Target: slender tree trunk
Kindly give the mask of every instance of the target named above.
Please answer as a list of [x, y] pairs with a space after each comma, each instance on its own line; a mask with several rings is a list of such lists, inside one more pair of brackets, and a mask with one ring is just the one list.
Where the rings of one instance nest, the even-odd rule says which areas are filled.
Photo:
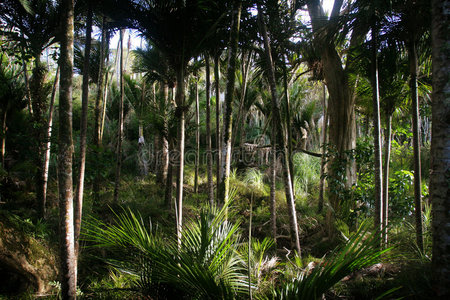
[[76, 299], [76, 257], [74, 247], [73, 206], [72, 158], [73, 152], [72, 129], [72, 92], [73, 58], [74, 6], [73, 0], [63, 0], [61, 4], [62, 6], [62, 29], [60, 53], [60, 83], [59, 110], [59, 155], [58, 159], [59, 197], [60, 243], [61, 281], [61, 293], [62, 299]]
[[327, 160], [326, 156], [327, 152], [328, 134], [328, 112], [327, 107], [326, 90], [326, 86], [324, 82], [323, 87], [323, 113], [324, 119], [322, 133], [322, 147], [321, 166], [320, 175], [319, 192], [318, 209], [318, 213], [321, 213], [323, 210], [324, 201], [325, 183], [325, 177], [324, 175], [326, 171], [326, 164]]
[[199, 99], [198, 84], [198, 80], [199, 80], [198, 76], [195, 76], [195, 94], [196, 108], [195, 112], [196, 130], [196, 145], [195, 164], [194, 185], [194, 193], [198, 193], [198, 182], [199, 170], [200, 148], [200, 124]]
[[145, 80], [142, 80], [141, 100], [139, 106], [139, 112], [138, 117], [139, 121], [138, 134], [139, 138], [138, 139], [138, 150], [139, 162], [138, 162], [140, 170], [140, 175], [143, 179], [148, 173], [148, 161], [146, 155], [145, 148], [144, 127], [143, 112], [145, 100], [146, 87]]
[[430, 196], [432, 204], [432, 223], [433, 243], [432, 264], [433, 286], [436, 295], [436, 299], [450, 299], [450, 225], [450, 187], [449, 183], [450, 165], [450, 124], [449, 120], [450, 110], [449, 100], [450, 82], [449, 78], [450, 70], [450, 57], [448, 49], [449, 32], [450, 24], [450, 1], [446, 0], [433, 0], [432, 5], [433, 13], [432, 17], [433, 59], [432, 129], [431, 152], [431, 163]]
[[[242, 139], [242, 133], [246, 130], [245, 129], [242, 124], [246, 125], [245, 124], [245, 122], [241, 122], [241, 118], [244, 119], [245, 117], [245, 107], [244, 109], [247, 88], [248, 78], [249, 73], [252, 59], [252, 54], [254, 54], [250, 51], [246, 62], [246, 55], [242, 54], [242, 79], [240, 99], [240, 104], [238, 113], [238, 117], [236, 123], [236, 128], [240, 126], [240, 135]], [[237, 129], [235, 130], [236, 134], [235, 133], [232, 137], [232, 147], [234, 146], [236, 137], [237, 136]], [[242, 145], [240, 145], [241, 150], [242, 150]]]
[[124, 103], [124, 81], [123, 74], [124, 68], [123, 45], [123, 41], [124, 29], [121, 29], [120, 32], [120, 91], [119, 114], [118, 134], [117, 147], [117, 161], [115, 178], [114, 199], [114, 203], [118, 203], [119, 192], [120, 184], [120, 179], [122, 159], [122, 151], [123, 129], [124, 123], [123, 119], [124, 115], [123, 109]]
[[241, 9], [241, 1], [235, 0], [233, 6], [233, 18], [230, 39], [230, 46], [228, 55], [227, 78], [227, 83], [225, 97], [225, 107], [224, 132], [224, 146], [226, 150], [225, 155], [225, 171], [221, 196], [225, 205], [227, 205], [229, 200], [229, 195], [230, 183], [229, 181], [232, 155], [231, 151], [232, 125], [233, 121], [232, 111], [234, 95], [234, 91], [236, 67], [236, 60], [239, 36]]
[[296, 250], [301, 257], [301, 251], [298, 230], [297, 218], [293, 193], [293, 189], [291, 183], [291, 176], [289, 168], [289, 160], [287, 147], [285, 143], [284, 132], [282, 126], [280, 126], [281, 122], [280, 104], [278, 98], [276, 87], [276, 82], [273, 62], [271, 53], [270, 44], [265, 24], [262, 18], [262, 11], [260, 6], [258, 3], [258, 18], [261, 34], [263, 36], [266, 60], [268, 65], [269, 83], [272, 99], [272, 106], [273, 122], [274, 122], [277, 134], [277, 150], [281, 155], [283, 167], [283, 175], [287, 204], [290, 216], [291, 234], [291, 238]]
[[[168, 126], [167, 113], [164, 107], [163, 120], [163, 130], [161, 138], [162, 147], [161, 152], [161, 183], [166, 183], [167, 179], [169, 164], [169, 130]], [[163, 83], [163, 95], [164, 103], [169, 104], [169, 87], [167, 83]]]
[[6, 122], [7, 114], [7, 108], [5, 108], [3, 112], [2, 121], [2, 127], [1, 140], [2, 138], [1, 147], [1, 158], [2, 168], [6, 169], [5, 168], [5, 161], [6, 143], [6, 136], [7, 126]]
[[[287, 145], [289, 161], [289, 166], [291, 175], [291, 182], [292, 188], [294, 185], [294, 168], [292, 156], [292, 131], [290, 111], [290, 103], [288, 87], [287, 72], [286, 64], [287, 63], [283, 62], [283, 85], [284, 97], [286, 108], [286, 121], [287, 141]], [[295, 189], [293, 189], [294, 197], [295, 200]], [[285, 59], [286, 61], [286, 56]]]
[[217, 52], [214, 57], [214, 78], [215, 84], [216, 106], [216, 150], [217, 154], [216, 159], [216, 197], [219, 202], [220, 196], [220, 189], [222, 178], [222, 149], [221, 145], [222, 141], [222, 137], [220, 129], [220, 117], [221, 113], [220, 104], [220, 86], [219, 82], [220, 78], [219, 70], [220, 56], [220, 52]]
[[385, 156], [384, 163], [383, 186], [383, 213], [382, 211], [383, 219], [383, 227], [385, 230], [383, 239], [384, 247], [387, 248], [388, 242], [388, 236], [387, 232], [388, 224], [389, 195], [389, 174], [390, 160], [391, 142], [392, 130], [391, 126], [392, 122], [392, 115], [388, 111], [386, 114], [386, 119], [385, 142]]
[[276, 137], [275, 123], [272, 120], [272, 134], [271, 141], [272, 145], [271, 152], [271, 158], [270, 181], [270, 209], [271, 219], [270, 217], [271, 224], [272, 236], [276, 246], [277, 244], [277, 235], [276, 212], [276, 174], [277, 156], [276, 141], [275, 143]]
[[374, 139], [374, 168], [375, 202], [375, 215], [374, 224], [375, 230], [380, 231], [382, 236], [384, 231], [383, 224], [383, 218], [382, 211], [383, 203], [382, 197], [383, 193], [382, 188], [382, 158], [381, 151], [380, 112], [379, 90], [378, 77], [378, 60], [377, 56], [378, 48], [377, 40], [378, 36], [378, 26], [376, 20], [372, 28], [372, 78], [371, 82], [372, 86], [373, 121], [374, 133], [373, 135]]
[[176, 90], [176, 97], [178, 124], [178, 131], [177, 135], [178, 139], [178, 147], [177, 152], [178, 158], [177, 165], [178, 163], [177, 176], [177, 191], [176, 195], [177, 211], [177, 232], [178, 244], [181, 245], [182, 218], [183, 206], [183, 200], [184, 168], [184, 160], [185, 138], [185, 103], [184, 99], [185, 95], [184, 86], [184, 66], [182, 63], [178, 68], [176, 76], [177, 83]]
[[421, 191], [421, 170], [420, 147], [420, 130], [419, 103], [417, 90], [417, 79], [418, 67], [416, 45], [414, 41], [414, 35], [412, 35], [408, 51], [410, 71], [410, 87], [412, 103], [413, 140], [414, 160], [414, 187], [415, 209], [416, 235], [417, 243], [419, 250], [423, 252], [422, 206], [421, 201], [422, 194]]
[[47, 144], [46, 146], [43, 164], [44, 167], [43, 172], [43, 206], [45, 210], [47, 199], [47, 195], [48, 179], [50, 159], [51, 149], [51, 144], [52, 126], [53, 120], [54, 104], [56, 96], [56, 90], [58, 86], [59, 82], [59, 74], [60, 68], [58, 64], [55, 76], [49, 107], [48, 118], [46, 137]]
[[99, 163], [100, 157], [101, 140], [102, 106], [104, 91], [105, 81], [105, 56], [107, 56], [106, 43], [107, 39], [106, 26], [106, 18], [107, 17], [103, 16], [102, 21], [100, 55], [100, 63], [97, 81], [97, 92], [95, 101], [94, 116], [94, 137], [93, 137], [95, 148], [94, 152], [96, 164], [95, 171], [95, 178], [93, 184], [93, 188], [94, 200], [97, 205], [99, 203], [100, 185], [100, 167]]
[[213, 166], [212, 157], [212, 153], [211, 130], [211, 107], [210, 94], [211, 90], [210, 73], [210, 66], [209, 55], [205, 53], [205, 77], [206, 85], [205, 89], [206, 99], [206, 147], [207, 145], [206, 154], [207, 171], [208, 191], [208, 199], [211, 207], [215, 206], [214, 205], [214, 198], [213, 179], [212, 164]]
[[88, 4], [88, 10], [86, 24], [86, 30], [85, 51], [83, 71], [82, 96], [82, 102], [80, 128], [79, 170], [78, 179], [78, 185], [75, 196], [75, 221], [74, 225], [75, 247], [75, 253], [78, 257], [79, 247], [79, 237], [81, 228], [82, 210], [84, 188], [85, 166], [86, 161], [87, 135], [88, 99], [89, 101], [89, 84], [90, 62], [91, 41], [92, 25], [92, 16], [93, 14], [91, 4]]
[[169, 208], [170, 207], [171, 207], [172, 200], [173, 182], [173, 143], [169, 137], [168, 140], [168, 159], [169, 157], [168, 164], [168, 170], [166, 179], [165, 184], [165, 207]]

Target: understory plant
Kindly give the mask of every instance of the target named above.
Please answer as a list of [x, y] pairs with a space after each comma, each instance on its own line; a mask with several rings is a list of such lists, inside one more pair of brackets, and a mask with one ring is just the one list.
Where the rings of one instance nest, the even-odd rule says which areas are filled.
[[154, 299], [171, 299], [175, 297], [179, 299], [235, 299], [247, 293], [248, 285], [240, 257], [237, 253], [240, 241], [239, 224], [232, 224], [225, 218], [225, 209], [215, 209], [203, 210], [198, 218], [192, 219], [183, 226], [181, 241], [178, 243], [176, 236], [169, 237], [165, 236], [156, 228], [150, 225], [146, 226], [142, 218], [129, 210], [115, 215], [115, 224], [110, 225], [94, 218], [87, 222], [85, 236], [86, 240], [92, 242], [98, 247], [103, 247], [113, 252], [116, 259], [107, 259], [109, 264], [121, 272], [134, 275], [134, 287], [145, 296]]
[[345, 277], [356, 271], [373, 264], [377, 262], [382, 254], [386, 253], [389, 249], [380, 250], [378, 234], [369, 232], [369, 227], [366, 223], [361, 225], [357, 231], [348, 239], [344, 246], [336, 250], [330, 255], [314, 265], [301, 270], [297, 276], [292, 279], [288, 279], [277, 288], [273, 289], [272, 295], [268, 299], [319, 299], [335, 285]]

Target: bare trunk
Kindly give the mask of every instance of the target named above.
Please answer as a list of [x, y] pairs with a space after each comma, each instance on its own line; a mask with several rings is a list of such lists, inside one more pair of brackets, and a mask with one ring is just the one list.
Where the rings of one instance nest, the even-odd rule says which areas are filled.
[[[291, 182], [292, 188], [294, 185], [294, 174], [293, 176], [294, 168], [292, 156], [292, 131], [290, 111], [290, 103], [288, 87], [287, 72], [286, 64], [287, 63], [283, 62], [283, 85], [284, 97], [286, 108], [286, 116], [287, 146], [289, 161], [289, 166], [291, 175], [292, 174], [291, 178]], [[295, 189], [293, 189], [294, 197], [295, 200]], [[307, 149], [304, 146], [303, 149]]]
[[[161, 177], [162, 183], [165, 183], [167, 179], [169, 164], [169, 132], [167, 116], [167, 112], [165, 111], [164, 110], [163, 128], [163, 132], [161, 137], [162, 141], [161, 158]], [[168, 97], [169, 93], [169, 86], [166, 84], [164, 84], [163, 89], [165, 103], [169, 103]]]
[[118, 203], [120, 183], [121, 166], [122, 162], [122, 151], [123, 129], [124, 123], [123, 119], [124, 115], [123, 107], [124, 103], [124, 83], [123, 74], [124, 68], [123, 45], [123, 41], [124, 29], [121, 29], [120, 32], [120, 92], [119, 113], [118, 134], [117, 145], [116, 172], [115, 176], [114, 199], [114, 203], [116, 204]]
[[230, 46], [228, 55], [227, 78], [227, 83], [225, 97], [225, 105], [224, 134], [224, 145], [226, 150], [225, 155], [225, 170], [222, 190], [221, 195], [224, 204], [227, 205], [229, 200], [230, 178], [231, 160], [232, 152], [231, 154], [232, 130], [233, 117], [232, 112], [234, 93], [235, 77], [236, 69], [236, 60], [239, 36], [240, 23], [241, 9], [241, 5], [240, 1], [234, 1], [233, 10], [233, 18], [230, 37]]
[[45, 151], [44, 159], [43, 164], [44, 168], [43, 169], [43, 203], [42, 203], [44, 211], [46, 206], [47, 198], [48, 177], [50, 160], [51, 149], [51, 145], [52, 125], [53, 121], [54, 103], [56, 95], [56, 90], [58, 86], [59, 82], [59, 72], [60, 68], [58, 64], [55, 76], [54, 83], [52, 89], [51, 100], [50, 100], [48, 116], [47, 130], [46, 135], [47, 133], [46, 139], [47, 143]]
[[196, 143], [195, 164], [194, 185], [194, 193], [198, 193], [198, 182], [199, 170], [200, 148], [200, 125], [199, 106], [199, 102], [198, 81], [198, 76], [195, 76], [195, 94], [196, 108], [195, 112], [196, 130]]
[[328, 133], [328, 115], [326, 95], [326, 86], [327, 85], [323, 84], [323, 113], [324, 119], [322, 133], [322, 149], [321, 162], [320, 177], [319, 190], [318, 209], [318, 213], [321, 213], [323, 210], [324, 201], [325, 181], [325, 177], [324, 175], [326, 171], [327, 158], [326, 157], [327, 153]]
[[212, 157], [212, 153], [211, 130], [211, 108], [210, 93], [211, 89], [210, 74], [210, 66], [209, 55], [205, 53], [205, 77], [206, 85], [205, 89], [206, 99], [206, 147], [207, 145], [206, 154], [207, 171], [208, 191], [208, 199], [211, 207], [215, 206], [214, 205], [214, 196], [213, 183], [213, 179], [212, 164], [213, 166]]
[[271, 219], [270, 217], [271, 224], [272, 236], [274, 240], [275, 245], [277, 245], [277, 235], [276, 212], [276, 172], [277, 156], [277, 152], [275, 140], [276, 140], [276, 134], [275, 125], [273, 122], [272, 127], [272, 132], [271, 143], [272, 141], [271, 156], [270, 183], [270, 211]]
[[436, 293], [436, 299], [450, 299], [450, 226], [450, 203], [449, 199], [450, 191], [449, 179], [450, 169], [450, 126], [449, 117], [450, 113], [449, 98], [450, 82], [449, 78], [450, 70], [450, 58], [448, 48], [448, 29], [450, 26], [450, 1], [446, 0], [432, 0], [433, 15], [432, 17], [433, 57], [432, 133], [431, 148], [431, 165], [430, 196], [433, 210], [432, 221], [433, 243], [432, 264], [433, 288]]
[[46, 128], [47, 122], [44, 115], [47, 109], [47, 96], [44, 87], [47, 70], [45, 66], [41, 63], [39, 55], [36, 55], [34, 63], [33, 74], [30, 83], [30, 88], [33, 112], [32, 117], [33, 122], [34, 148], [34, 157], [36, 169], [35, 177], [36, 193], [36, 201], [39, 207], [39, 218], [45, 218], [46, 212], [44, 198], [44, 180], [43, 176], [44, 162], [44, 156], [46, 144], [45, 137], [46, 139]]
[[[242, 54], [242, 79], [240, 99], [240, 104], [238, 113], [238, 117], [236, 121], [236, 128], [240, 126], [241, 139], [245, 130], [244, 125], [245, 127], [245, 122], [241, 122], [241, 118], [245, 120], [245, 110], [244, 106], [245, 102], [247, 88], [248, 78], [249, 71], [251, 66], [252, 56], [253, 53], [251, 51], [249, 52], [247, 62], [246, 59], [246, 55]], [[237, 128], [234, 133], [236, 133], [232, 137], [232, 147], [234, 146], [236, 137], [237, 135]], [[242, 146], [241, 149], [242, 151]]]
[[92, 9], [89, 3], [86, 25], [86, 32], [85, 51], [83, 71], [82, 96], [81, 121], [80, 122], [80, 140], [78, 185], [75, 196], [75, 221], [74, 225], [75, 247], [75, 253], [78, 257], [79, 247], [79, 237], [81, 228], [82, 210], [84, 186], [87, 141], [87, 126], [89, 91], [90, 56], [91, 44], [92, 20]]
[[102, 29], [100, 56], [100, 63], [97, 81], [97, 92], [95, 101], [94, 116], [94, 146], [95, 144], [94, 152], [96, 164], [95, 171], [95, 176], [93, 184], [93, 189], [94, 199], [95, 203], [99, 204], [100, 182], [100, 166], [97, 164], [100, 159], [100, 150], [102, 142], [101, 137], [101, 126], [102, 120], [101, 116], [105, 82], [104, 78], [105, 76], [105, 56], [107, 56], [106, 43], [107, 43], [106, 22], [106, 18], [107, 17], [103, 16], [102, 21]]
[[184, 177], [184, 160], [185, 138], [185, 109], [184, 92], [184, 66], [182, 63], [178, 68], [176, 77], [177, 81], [176, 92], [176, 96], [177, 112], [176, 112], [178, 119], [178, 130], [177, 134], [178, 142], [178, 147], [177, 152], [178, 158], [177, 162], [178, 166], [177, 173], [177, 191], [176, 195], [177, 213], [177, 233], [178, 243], [180, 246], [181, 240], [183, 203]]
[[214, 57], [214, 78], [215, 84], [216, 106], [216, 150], [217, 154], [216, 159], [216, 197], [218, 202], [220, 198], [220, 189], [222, 178], [221, 179], [222, 172], [221, 167], [222, 169], [222, 163], [221, 165], [222, 157], [222, 149], [221, 145], [222, 141], [222, 137], [220, 129], [220, 117], [221, 113], [220, 104], [220, 88], [219, 81], [220, 79], [219, 70], [220, 54], [221, 53], [217, 52]]
[[270, 44], [265, 24], [263, 20], [261, 7], [258, 4], [258, 20], [262, 36], [264, 41], [265, 55], [268, 66], [268, 78], [272, 99], [272, 116], [275, 127], [277, 138], [276, 142], [277, 146], [277, 150], [281, 155], [283, 167], [283, 177], [285, 189], [286, 199], [290, 217], [291, 237], [292, 241], [299, 256], [301, 256], [301, 252], [297, 220], [297, 216], [295, 206], [289, 163], [288, 150], [285, 141], [283, 129], [281, 125], [281, 118], [280, 105], [277, 93], [274, 67], [271, 53]]
[[416, 239], [419, 250], [423, 252], [423, 237], [422, 214], [422, 208], [421, 199], [422, 195], [421, 190], [421, 170], [420, 147], [420, 130], [419, 103], [417, 89], [417, 79], [418, 67], [416, 46], [414, 40], [414, 35], [411, 39], [408, 51], [411, 80], [410, 78], [410, 87], [412, 103], [413, 140], [414, 160], [414, 187], [415, 209], [416, 235]]
[[59, 199], [60, 241], [61, 283], [61, 295], [63, 299], [76, 299], [76, 258], [74, 246], [73, 207], [72, 164], [73, 147], [72, 136], [72, 87], [73, 65], [73, 35], [74, 5], [73, 0], [64, 0], [62, 3], [62, 33], [60, 57], [60, 78], [59, 115], [59, 159], [58, 166], [59, 188]]
[[387, 231], [388, 225], [388, 220], [389, 198], [389, 177], [390, 157], [391, 145], [392, 127], [391, 129], [392, 114], [386, 112], [386, 118], [385, 141], [385, 154], [384, 163], [383, 186], [383, 213], [382, 211], [383, 219], [383, 228], [385, 229], [383, 239], [384, 247], [388, 247], [388, 235]]
[[173, 158], [171, 154], [173, 151], [173, 143], [172, 143], [169, 138], [168, 145], [168, 159], [169, 157], [168, 164], [168, 170], [166, 179], [165, 184], [165, 205], [167, 208], [171, 207], [172, 200], [173, 182]]
[[381, 152], [380, 111], [379, 91], [378, 76], [378, 60], [377, 56], [378, 48], [377, 42], [378, 34], [378, 29], [375, 21], [372, 30], [372, 78], [371, 82], [372, 86], [373, 121], [374, 133], [373, 135], [374, 139], [374, 167], [375, 205], [375, 211], [374, 224], [375, 230], [383, 234], [384, 230], [383, 226], [383, 220], [382, 209], [383, 205], [382, 194], [383, 196], [382, 187], [382, 157]]
[[7, 127], [6, 123], [7, 113], [7, 108], [5, 108], [3, 112], [2, 121], [2, 131], [1, 136], [2, 142], [1, 149], [1, 158], [2, 168], [5, 169], [5, 160], [6, 142], [6, 135]]

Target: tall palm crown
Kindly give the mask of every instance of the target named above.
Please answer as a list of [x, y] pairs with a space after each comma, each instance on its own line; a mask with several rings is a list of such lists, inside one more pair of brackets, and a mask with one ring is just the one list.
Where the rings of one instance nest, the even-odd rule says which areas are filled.
[[[2, 24], [1, 34], [8, 36], [12, 40], [18, 41], [21, 47], [30, 53], [33, 57], [38, 57], [44, 49], [56, 42], [60, 22], [59, 17], [59, 6], [56, 1], [33, 0], [28, 1], [29, 9], [23, 6], [20, 1], [14, 0], [5, 0], [0, 3], [0, 20]], [[10, 31], [3, 31], [7, 27], [15, 29]]]
[[224, 19], [222, 12], [226, 11], [227, 5], [227, 1], [223, 1], [219, 2], [210, 0], [171, 0], [167, 1], [143, 0], [130, 0], [126, 1], [110, 0], [104, 0], [109, 3], [113, 2], [114, 9], [108, 12], [115, 20], [120, 20], [118, 25], [121, 25], [136, 29], [166, 55], [171, 65], [175, 67], [183, 66], [184, 67], [189, 59], [200, 53], [206, 45], [207, 38], [213, 34], [220, 23], [227, 24], [219, 21]]

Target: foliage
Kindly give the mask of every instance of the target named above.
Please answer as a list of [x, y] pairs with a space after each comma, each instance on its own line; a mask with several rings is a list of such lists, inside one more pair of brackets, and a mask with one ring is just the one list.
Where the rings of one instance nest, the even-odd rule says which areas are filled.
[[316, 184], [318, 183], [320, 175], [320, 159], [311, 156], [303, 153], [296, 153], [293, 155], [294, 175], [294, 185], [295, 193], [296, 197], [302, 198], [306, 198], [311, 195], [313, 191]]
[[153, 297], [168, 296], [173, 293], [199, 299], [217, 298], [224, 299], [232, 299], [238, 294], [245, 293], [245, 282], [240, 265], [240, 260], [236, 253], [239, 241], [238, 224], [233, 225], [225, 220], [225, 208], [219, 211], [214, 209], [209, 211], [203, 211], [198, 218], [190, 220], [183, 228], [181, 241], [178, 245], [176, 238], [164, 238], [157, 229], [145, 226], [144, 221], [129, 210], [116, 215], [116, 225], [109, 225], [94, 219], [88, 222], [85, 235], [87, 240], [94, 242], [99, 246], [105, 247], [117, 251], [121, 254], [121, 260], [108, 261], [122, 272], [134, 274], [136, 278], [136, 287], [145, 295]]
[[389, 250], [379, 250], [377, 246], [378, 242], [378, 235], [375, 233], [369, 233], [367, 224], [361, 226], [358, 230], [348, 241], [348, 242], [331, 257], [318, 264], [311, 269], [307, 268], [302, 271], [295, 279], [290, 282], [286, 282], [281, 288], [273, 291], [273, 299], [320, 299], [323, 294], [331, 288], [343, 278], [356, 270], [369, 266], [379, 260], [380, 256]]

